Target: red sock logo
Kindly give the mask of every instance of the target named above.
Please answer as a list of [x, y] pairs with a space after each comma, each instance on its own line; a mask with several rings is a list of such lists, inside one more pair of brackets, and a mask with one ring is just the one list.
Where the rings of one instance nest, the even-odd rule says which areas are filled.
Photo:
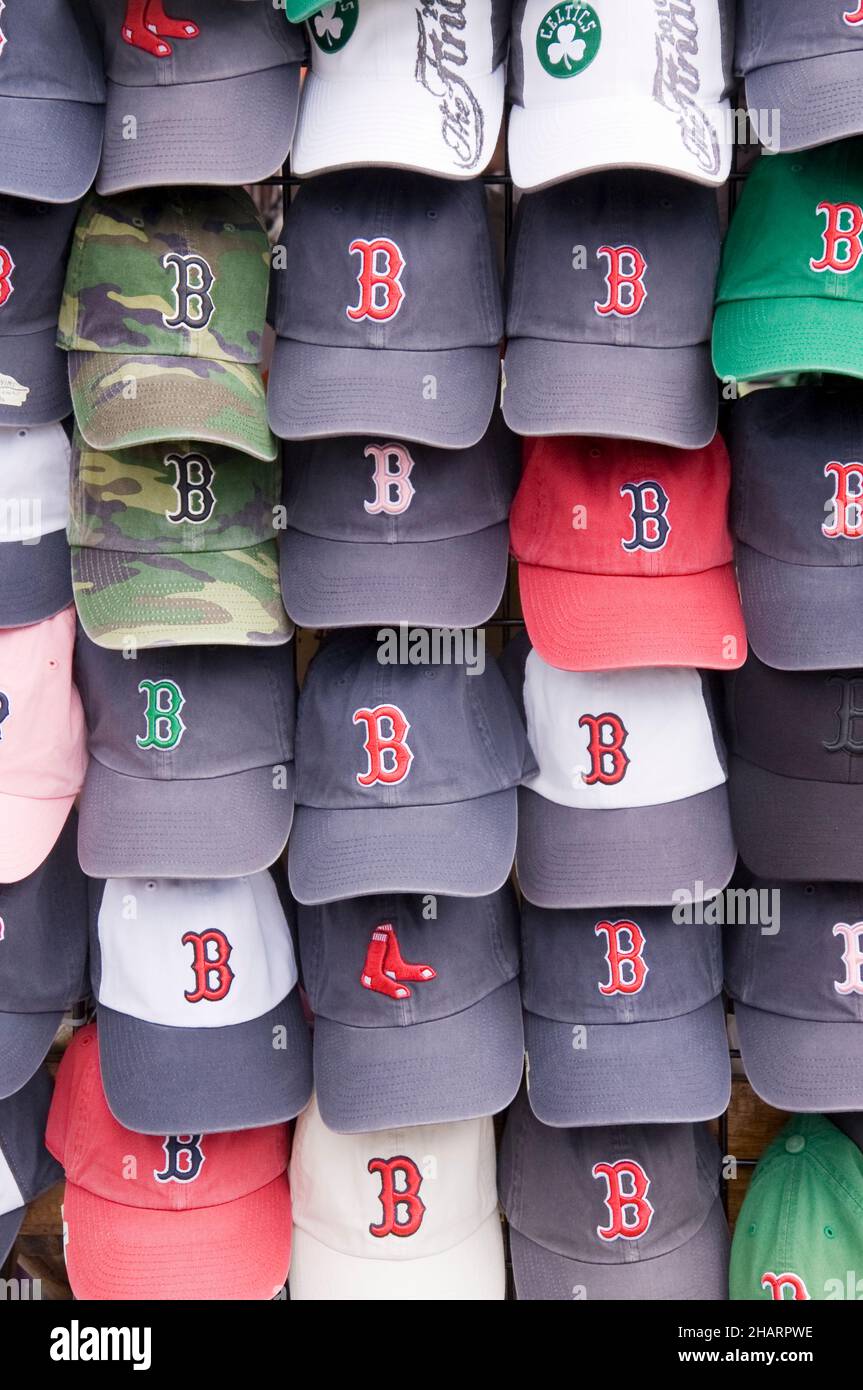
[[359, 304], [346, 309], [347, 316], [355, 322], [368, 318], [376, 322], [383, 322], [393, 319], [398, 312], [405, 296], [400, 279], [405, 268], [405, 261], [396, 243], [385, 237], [372, 240], [356, 239], [349, 245], [349, 253], [360, 255], [361, 265], [356, 278], [360, 291]]
[[638, 314], [646, 301], [647, 293], [644, 278], [647, 268], [647, 262], [641, 253], [634, 246], [601, 246], [597, 252], [597, 257], [605, 257], [608, 262], [606, 281], [608, 296], [606, 303], [595, 302], [595, 312], [601, 316], [633, 317]]
[[589, 731], [588, 752], [591, 764], [590, 771], [582, 777], [584, 784], [589, 786], [597, 784], [614, 785], [622, 781], [630, 760], [622, 749], [628, 734], [620, 717], [614, 714], [606, 713], [599, 716], [583, 715], [579, 720], [579, 726]]
[[607, 940], [606, 959], [609, 969], [608, 983], [598, 985], [599, 992], [606, 996], [617, 994], [629, 995], [639, 993], [643, 987], [649, 968], [643, 960], [644, 936], [637, 924], [629, 920], [622, 920], [615, 922], [603, 921], [596, 924], [594, 933], [598, 936], [605, 934]]
[[185, 991], [184, 996], [187, 1001], [194, 1004], [204, 1000], [216, 1002], [226, 998], [235, 977], [228, 964], [233, 948], [223, 932], [213, 929], [200, 934], [188, 932], [182, 937], [182, 945], [192, 945], [193, 957], [191, 968], [195, 975], [197, 985], [194, 991]]
[[382, 1220], [377, 1224], [372, 1223], [369, 1227], [370, 1233], [377, 1238], [393, 1235], [399, 1237], [413, 1236], [420, 1228], [426, 1208], [419, 1196], [422, 1178], [416, 1163], [403, 1155], [387, 1160], [378, 1158], [370, 1160], [367, 1166], [369, 1173], [379, 1174], [381, 1181], [381, 1191], [379, 1197], [382, 1208]]
[[126, 43], [159, 58], [172, 56], [173, 49], [167, 38], [190, 39], [198, 37], [200, 30], [197, 24], [187, 19], [173, 19], [165, 13], [163, 0], [127, 0], [125, 17], [121, 32], [123, 38]]
[[623, 1160], [612, 1164], [598, 1162], [591, 1171], [594, 1178], [602, 1178], [606, 1181], [607, 1194], [604, 1200], [609, 1212], [609, 1226], [596, 1228], [601, 1240], [608, 1242], [618, 1239], [633, 1240], [638, 1239], [648, 1231], [655, 1210], [647, 1199], [650, 1181], [641, 1165], [634, 1161]]
[[826, 229], [821, 233], [823, 242], [823, 254], [820, 260], [810, 259], [810, 268], [815, 272], [823, 273], [829, 271], [839, 274], [849, 274], [856, 270], [863, 256], [863, 210], [858, 204], [821, 202], [817, 209], [818, 214], [826, 217]]
[[394, 705], [380, 705], [374, 708], [357, 709], [353, 715], [353, 724], [365, 723], [366, 735], [363, 746], [368, 758], [367, 772], [357, 774], [357, 783], [366, 788], [378, 782], [385, 785], [394, 785], [403, 781], [408, 774], [414, 756], [406, 741], [410, 725], [402, 711]]
[[396, 934], [392, 923], [381, 923], [373, 930], [360, 979], [363, 987], [397, 1000], [408, 998], [412, 992], [404, 982], [424, 982], [436, 978], [436, 971], [428, 964], [406, 962], [402, 957]]

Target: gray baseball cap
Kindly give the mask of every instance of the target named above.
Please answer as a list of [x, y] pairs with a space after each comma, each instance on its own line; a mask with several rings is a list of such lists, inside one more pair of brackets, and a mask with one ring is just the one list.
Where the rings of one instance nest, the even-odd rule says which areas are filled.
[[87, 968], [88, 881], [79, 867], [77, 855], [77, 818], [73, 810], [47, 860], [33, 873], [16, 883], [0, 885], [0, 1099], [14, 1093], [29, 1081], [47, 1054], [67, 1009], [88, 996]]
[[66, 533], [69, 510], [70, 441], [62, 424], [56, 423], [33, 427], [0, 427], [0, 628], [29, 626], [55, 615], [72, 602], [71, 562]]
[[523, 1070], [524, 1045], [519, 988], [518, 912], [512, 887], [508, 884], [492, 895], [471, 900], [438, 896], [432, 918], [425, 898], [403, 895], [382, 895], [299, 909], [300, 945], [304, 984], [314, 1016], [314, 1065], [317, 1102], [324, 1124], [340, 1133], [354, 1133], [468, 1119], [499, 1112], [508, 1106], [518, 1090]]
[[273, 432], [291, 440], [346, 435], [384, 436], [446, 448], [466, 448], [478, 443], [488, 427], [497, 393], [503, 317], [500, 283], [483, 186], [476, 180], [458, 183], [406, 171], [379, 169], [327, 174], [302, 184], [289, 210], [274, 259], [270, 316], [278, 336], [269, 381], [268, 410]]
[[0, 128], [3, 134], [0, 149], [0, 192], [48, 203], [67, 203], [81, 199], [91, 185], [99, 163], [103, 135], [105, 88], [98, 38], [87, 5], [66, 0], [6, 0], [0, 8]]
[[863, 1109], [863, 986], [860, 967], [863, 960], [863, 890], [858, 884], [795, 884], [755, 879], [754, 890], [779, 889], [781, 915], [776, 932], [766, 932], [754, 925], [737, 925], [725, 928], [725, 985], [735, 1004], [735, 1018], [744, 1066], [753, 1089], [768, 1104], [783, 1111], [826, 1112]]
[[388, 653], [372, 631], [335, 634], [321, 647], [310, 665], [299, 701], [296, 748], [297, 812], [289, 852], [291, 890], [300, 903], [313, 904], [381, 892], [438, 893], [462, 897], [480, 897], [498, 890], [509, 875], [515, 850], [517, 784], [534, 765], [518, 714], [494, 659], [486, 655], [484, 669], [458, 664], [388, 664], [380, 658]]
[[741, 858], [753, 873], [773, 879], [856, 882], [863, 880], [863, 837], [859, 834], [863, 804], [863, 675], [858, 668], [827, 672], [783, 672], [767, 667], [751, 652], [745, 666], [729, 677], [730, 789], [732, 820]]
[[746, 103], [758, 130], [761, 117], [768, 123], [760, 134], [773, 151], [791, 152], [818, 146], [863, 132], [863, 13], [857, 0], [781, 0], [739, 0], [735, 63], [738, 74], [746, 78]]
[[180, 19], [134, 15], [142, 6], [128, 7], [125, 18], [114, 0], [91, 0], [102, 38], [107, 81], [105, 138], [96, 190], [103, 195], [149, 186], [209, 184], [228, 185], [250, 184], [277, 172], [288, 158], [297, 115], [301, 63], [307, 51], [303, 29], [286, 23], [283, 13], [269, 2], [240, 7], [234, 0], [183, 0]]
[[[718, 392], [710, 355], [713, 301], [722, 240], [715, 192], [665, 174], [631, 171], [593, 174], [520, 199], [507, 271], [507, 344], [504, 368], [503, 412], [509, 426], [521, 435], [586, 435], [641, 439], [684, 448], [704, 447], [712, 440], [718, 426]], [[697, 276], [681, 273], [690, 261], [700, 267]]]
[[706, 1126], [689, 1124], [639, 1125], [555, 1129], [537, 1121], [523, 1091], [509, 1112], [500, 1153], [498, 1188], [510, 1227], [510, 1246], [517, 1297], [521, 1301], [556, 1301], [727, 1300], [728, 1294], [729, 1233], [719, 1191], [720, 1153]]
[[731, 1089], [731, 1075], [722, 996], [723, 973], [720, 929], [715, 925], [676, 925], [670, 908], [605, 909], [591, 912], [541, 909], [525, 902], [522, 911], [522, 991], [531, 1109], [544, 1124], [556, 1127], [668, 1123], [712, 1119], [728, 1107]]
[[498, 607], [506, 584], [509, 550], [508, 514], [520, 473], [520, 445], [495, 411], [489, 431], [472, 450], [443, 450], [381, 438], [371, 440], [348, 438], [302, 442], [288, 447], [285, 463], [284, 502], [288, 524], [281, 550], [281, 585], [286, 608], [297, 623], [308, 628], [328, 628], [386, 623], [454, 627], [478, 626], [486, 622]]
[[57, 327], [70, 244], [79, 204], [56, 206], [0, 195], [0, 427], [27, 427], [57, 422], [72, 412], [65, 354], [56, 345]]
[[48, 1069], [41, 1068], [24, 1087], [11, 1096], [0, 1100], [0, 1268], [4, 1264], [18, 1236], [28, 1204], [63, 1179], [63, 1169], [50, 1155], [43, 1144], [53, 1085]]
[[748, 636], [757, 655], [770, 666], [786, 670], [832, 668], [863, 665], [863, 461], [863, 405], [859, 391], [842, 384], [752, 392], [732, 408], [730, 436], [734, 480], [733, 525], [737, 540], [737, 565]]
[[100, 877], [230, 878], [267, 868], [282, 852], [290, 830], [294, 798], [293, 741], [295, 689], [291, 645], [267, 648], [179, 647], [138, 650], [134, 658], [95, 645], [78, 630], [77, 676], [88, 720], [90, 759], [80, 803], [79, 854], [85, 873]]

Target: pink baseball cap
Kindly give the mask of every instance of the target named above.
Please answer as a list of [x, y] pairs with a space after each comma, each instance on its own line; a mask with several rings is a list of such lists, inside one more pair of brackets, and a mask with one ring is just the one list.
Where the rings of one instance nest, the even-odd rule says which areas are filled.
[[73, 658], [76, 628], [75, 609], [71, 605], [49, 619], [26, 627], [0, 629], [0, 883], [16, 882], [35, 872], [53, 848], [83, 783], [87, 760], [86, 726], [80, 697], [73, 683]]

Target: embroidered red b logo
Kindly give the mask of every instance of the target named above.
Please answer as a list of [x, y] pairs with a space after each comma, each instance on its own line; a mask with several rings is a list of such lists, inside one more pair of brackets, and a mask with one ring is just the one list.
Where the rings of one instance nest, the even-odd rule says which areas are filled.
[[[761, 1287], [765, 1289], [769, 1288], [771, 1292], [771, 1299], [775, 1301], [807, 1301], [811, 1299], [804, 1282], [799, 1276], [789, 1273], [776, 1274], [771, 1272], [765, 1272], [761, 1279]], [[785, 1300], [784, 1289], [792, 1289], [792, 1296], [791, 1300]]]
[[11, 254], [5, 246], [0, 245], [0, 309], [8, 301], [15, 289], [11, 279], [15, 266]]
[[851, 924], [839, 923], [833, 926], [833, 935], [842, 938], [845, 948], [842, 955], [842, 959], [846, 972], [844, 980], [834, 982], [834, 989], [839, 995], [846, 996], [852, 994], [863, 995], [863, 921]]
[[364, 509], [370, 516], [384, 512], [388, 515], [399, 515], [407, 510], [416, 491], [409, 478], [415, 464], [407, 448], [398, 444], [375, 445], [370, 443], [364, 451], [364, 457], [374, 459], [374, 470], [372, 478], [376, 494], [372, 501], [364, 501]]
[[226, 998], [235, 977], [228, 963], [233, 948], [223, 932], [216, 930], [209, 930], [200, 934], [188, 932], [182, 938], [182, 945], [191, 945], [193, 949], [193, 958], [191, 966], [196, 978], [197, 986], [195, 990], [184, 992], [186, 1000], [192, 1004], [205, 1000], [213, 1002]]
[[371, 241], [356, 238], [349, 246], [349, 253], [360, 255], [361, 265], [357, 277], [360, 293], [359, 304], [346, 309], [347, 316], [354, 322], [367, 318], [380, 322], [391, 320], [397, 314], [405, 296], [401, 283], [401, 277], [405, 267], [405, 261], [396, 243], [386, 238], [378, 238]]
[[377, 1224], [369, 1224], [370, 1233], [377, 1238], [393, 1235], [399, 1237], [410, 1237], [419, 1230], [426, 1208], [419, 1196], [422, 1178], [416, 1163], [408, 1157], [398, 1156], [387, 1160], [378, 1158], [370, 1160], [367, 1166], [369, 1172], [378, 1174], [381, 1181], [381, 1191], [379, 1197], [382, 1208], [382, 1220]]
[[404, 982], [421, 982], [435, 979], [437, 972], [428, 964], [407, 962], [402, 958], [395, 930], [391, 923], [381, 923], [373, 930], [360, 979], [364, 988], [386, 995], [393, 999], [400, 1000], [410, 997], [412, 992]]
[[863, 256], [863, 209], [857, 204], [823, 202], [818, 205], [817, 213], [826, 217], [826, 229], [822, 232], [823, 252], [822, 258], [810, 260], [810, 267], [815, 273], [831, 271], [838, 274], [849, 274], [856, 270]]
[[365, 723], [366, 735], [363, 746], [368, 758], [368, 766], [365, 773], [357, 773], [357, 782], [365, 788], [379, 782], [385, 785], [393, 785], [402, 782], [408, 774], [414, 756], [406, 741], [410, 725], [402, 711], [394, 705], [380, 705], [374, 708], [357, 709], [353, 715], [353, 724]]
[[643, 1168], [635, 1161], [623, 1160], [612, 1164], [597, 1163], [592, 1170], [592, 1177], [605, 1179], [607, 1190], [605, 1201], [609, 1214], [609, 1226], [597, 1226], [597, 1233], [602, 1240], [609, 1242], [617, 1239], [636, 1240], [645, 1234], [649, 1228], [655, 1210], [647, 1199], [650, 1182]]
[[619, 716], [608, 712], [599, 716], [583, 715], [579, 720], [579, 727], [589, 730], [588, 752], [591, 764], [589, 772], [583, 775], [583, 783], [589, 786], [597, 784], [614, 785], [622, 781], [630, 760], [622, 749], [628, 734]]
[[862, 0], [857, 10], [845, 12], [843, 15], [844, 22], [850, 26], [854, 26], [859, 24], [863, 24], [863, 0]]
[[605, 934], [607, 940], [606, 959], [609, 969], [609, 980], [598, 985], [600, 993], [606, 996], [614, 994], [636, 994], [642, 990], [649, 968], [643, 960], [645, 938], [638, 925], [628, 919], [615, 922], [603, 921], [596, 924], [594, 933], [598, 936]]
[[832, 500], [834, 511], [831, 520], [822, 524], [822, 533], [829, 538], [845, 537], [852, 539], [863, 539], [863, 466], [859, 463], [844, 464], [832, 461], [825, 466], [825, 475], [833, 479], [834, 493]]
[[597, 256], [606, 258], [608, 262], [606, 281], [608, 292], [607, 302], [603, 304], [596, 302], [594, 307], [597, 314], [604, 317], [608, 316], [631, 317], [639, 313], [647, 297], [647, 291], [643, 280], [647, 269], [647, 262], [641, 253], [634, 246], [603, 246], [598, 249]]

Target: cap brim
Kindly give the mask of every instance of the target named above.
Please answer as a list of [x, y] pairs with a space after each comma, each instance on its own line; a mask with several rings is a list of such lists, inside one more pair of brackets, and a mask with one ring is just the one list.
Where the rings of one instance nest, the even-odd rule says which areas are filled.
[[507, 789], [461, 802], [423, 806], [330, 810], [298, 805], [289, 852], [289, 874], [292, 893], [302, 905], [311, 905], [382, 892], [435, 893], [461, 897], [483, 897], [499, 889], [510, 874], [516, 842], [517, 808], [516, 788]]
[[750, 644], [762, 663], [779, 670], [823, 670], [856, 667], [861, 663], [860, 616], [863, 609], [863, 567], [826, 567], [789, 564], [737, 543], [737, 568]]
[[256, 1192], [217, 1205], [181, 1211], [158, 1210], [121, 1205], [93, 1194], [66, 1180], [63, 1214], [68, 1235], [65, 1251], [67, 1276], [76, 1299], [106, 1301], [262, 1301], [274, 1298], [286, 1281], [291, 1258], [291, 1201], [287, 1175], [282, 1175]]
[[69, 353], [69, 378], [77, 425], [85, 441], [93, 448], [105, 451], [163, 441], [192, 439], [229, 446], [269, 462], [277, 457], [278, 447], [267, 426], [265, 390], [259, 367], [212, 359], [73, 351]]
[[510, 1247], [517, 1298], [521, 1301], [564, 1301], [583, 1296], [589, 1301], [724, 1301], [728, 1299], [728, 1269], [730, 1254], [730, 1237], [721, 1199], [717, 1197], [699, 1231], [686, 1243], [664, 1255], [629, 1263], [603, 1264], [572, 1260], [529, 1240], [516, 1229], [510, 1226]]
[[29, 1082], [45, 1058], [57, 1033], [63, 1018], [63, 1010], [48, 1013], [22, 1013], [0, 1012], [0, 1100], [15, 1094]]
[[[96, 188], [101, 196], [145, 187], [210, 185], [237, 186], [255, 183], [278, 172], [288, 158], [295, 127], [299, 94], [299, 64], [285, 64], [258, 71], [212, 81], [156, 86], [107, 85], [106, 131]], [[130, 117], [136, 121], [137, 139], [123, 138]]]
[[353, 1027], [318, 1015], [314, 1032], [314, 1067], [317, 1102], [324, 1125], [338, 1133], [364, 1133], [407, 1126], [446, 1123], [499, 1113], [512, 1102], [520, 1086], [525, 1052], [518, 979], [513, 979], [456, 1015], [402, 1027]]
[[273, 787], [273, 766], [245, 770], [217, 777], [188, 780], [149, 780], [117, 773], [91, 757], [79, 806], [79, 860], [84, 873], [92, 877], [124, 877], [229, 878], [257, 872], [270, 866], [282, 853], [290, 832], [294, 802], [294, 763], [285, 762], [285, 788]]
[[123, 649], [133, 641], [140, 649], [166, 645], [221, 645], [264, 646], [285, 644], [294, 632], [282, 604], [279, 580], [279, 560], [275, 540], [240, 550], [219, 550], [171, 554], [147, 554], [73, 547], [71, 564], [75, 601], [81, 623], [89, 638], [101, 647]]
[[519, 788], [518, 846], [516, 863], [520, 888], [528, 901], [538, 906], [554, 908], [602, 907], [613, 901], [634, 906], [670, 906], [676, 891], [703, 883], [706, 891], [724, 889], [733, 874], [736, 858], [725, 782], [718, 786], [688, 798], [650, 806], [609, 810], [585, 810], [561, 806], [526, 788]]
[[761, 1099], [776, 1109], [804, 1113], [863, 1111], [863, 1029], [853, 1020], [834, 1023], [783, 1016], [735, 1002], [735, 1016], [743, 1063], [752, 1088]]
[[[268, 410], [271, 429], [283, 439], [301, 439], [378, 434], [444, 448], [469, 448], [478, 443], [489, 426], [497, 395], [500, 359], [497, 346], [456, 348], [447, 350], [350, 349], [318, 346], [278, 337], [269, 378]], [[423, 379], [432, 375], [437, 382], [435, 399], [424, 399]]]
[[0, 1215], [0, 1268], [4, 1265], [18, 1237], [26, 1212], [26, 1207], [21, 1207]]
[[103, 105], [42, 98], [24, 98], [0, 95], [0, 192], [47, 203], [71, 203], [83, 197], [94, 181], [100, 158], [104, 125]]
[[18, 882], [37, 870], [51, 851], [61, 832], [75, 801], [75, 796], [44, 799], [33, 799], [0, 792], [0, 885]]
[[[150, 1023], [97, 1005], [100, 1064], [107, 1103], [118, 1122], [131, 1131], [144, 1134], [213, 1133], [262, 1127], [291, 1120], [308, 1104], [312, 1091], [311, 1041], [297, 987], [278, 1006], [259, 1018], [220, 1028], [183, 1028]], [[273, 1044], [278, 1030], [279, 1046]]]
[[72, 584], [69, 548], [65, 531], [59, 530], [39, 537], [36, 543], [14, 542], [0, 543], [0, 628], [13, 628], [31, 625], [53, 616], [72, 603]]
[[716, 373], [723, 380], [753, 381], [783, 375], [819, 372], [863, 378], [863, 303], [831, 298], [761, 298], [718, 303], [714, 320], [713, 359]]
[[[702, 160], [686, 148], [683, 129], [675, 113], [657, 100], [637, 101], [610, 97], [606, 100], [573, 102], [530, 109], [514, 105], [510, 116], [508, 146], [511, 172], [515, 186], [526, 191], [541, 188], [587, 173], [624, 168], [643, 168], [669, 173], [710, 186], [724, 185], [731, 171], [731, 146], [726, 136], [731, 108], [728, 102], [709, 113], [715, 130], [705, 120]], [[696, 106], [687, 111], [687, 121], [695, 121]]]
[[746, 75], [747, 110], [754, 113], [767, 112], [774, 124], [770, 131], [769, 147], [772, 151], [793, 152], [827, 144], [863, 133], [863, 51], [858, 50], [817, 55], [753, 70]]
[[719, 996], [691, 1012], [660, 1021], [588, 1026], [588, 1046], [581, 1050], [573, 1047], [573, 1024], [525, 1012], [524, 1021], [529, 1080], [528, 1097], [532, 1111], [543, 1124], [560, 1128], [630, 1124], [662, 1124], [705, 1121], [720, 1115], [727, 1108], [731, 1093], [731, 1072], [723, 1002]]
[[289, 1285], [291, 1301], [377, 1301], [382, 1304], [405, 1301], [501, 1301], [505, 1298], [505, 1265], [501, 1222], [496, 1210], [486, 1218], [471, 1236], [453, 1248], [435, 1255], [413, 1259], [362, 1258], [343, 1253], [324, 1245], [304, 1230], [296, 1228]]
[[292, 171], [301, 176], [354, 167], [382, 166], [407, 169], [452, 178], [472, 178], [483, 172], [494, 155], [504, 108], [505, 66], [501, 65], [493, 73], [469, 75], [470, 90], [475, 103], [473, 113], [464, 102], [464, 131], [458, 131], [442, 110], [441, 95], [436, 96], [418, 79], [375, 78], [372, 82], [366, 73], [349, 79], [325, 80], [311, 70], [304, 83], [292, 160]]
[[859, 833], [863, 808], [863, 784], [827, 783], [771, 773], [735, 755], [731, 759], [729, 783], [732, 818], [740, 856], [748, 868], [759, 877], [804, 881], [863, 881], [863, 836]]
[[423, 627], [465, 628], [484, 625], [497, 609], [503, 596], [508, 572], [509, 534], [506, 521], [474, 533], [427, 542], [363, 543], [326, 539], [290, 529], [284, 533], [281, 549], [281, 583], [285, 607], [296, 623], [305, 628], [334, 628], [403, 623]]
[[690, 575], [654, 577], [605, 576], [542, 568], [521, 563], [517, 572], [524, 618], [532, 644], [547, 663], [562, 670], [583, 671], [645, 667], [688, 667], [731, 671], [743, 665], [747, 654], [747, 637], [732, 563]]
[[[66, 355], [56, 344], [56, 325], [43, 330], [0, 338], [0, 427], [31, 427], [58, 422], [72, 413], [72, 405], [68, 382]], [[11, 392], [20, 403], [10, 404], [3, 387], [3, 376], [27, 391], [25, 395], [12, 386]]]
[[708, 343], [675, 348], [628, 347], [583, 343], [564, 343], [528, 338], [513, 338], [507, 345], [504, 367], [506, 385], [501, 402], [506, 424], [517, 434], [527, 436], [581, 435], [644, 440], [681, 448], [701, 448], [713, 441], [718, 425], [718, 392]]

